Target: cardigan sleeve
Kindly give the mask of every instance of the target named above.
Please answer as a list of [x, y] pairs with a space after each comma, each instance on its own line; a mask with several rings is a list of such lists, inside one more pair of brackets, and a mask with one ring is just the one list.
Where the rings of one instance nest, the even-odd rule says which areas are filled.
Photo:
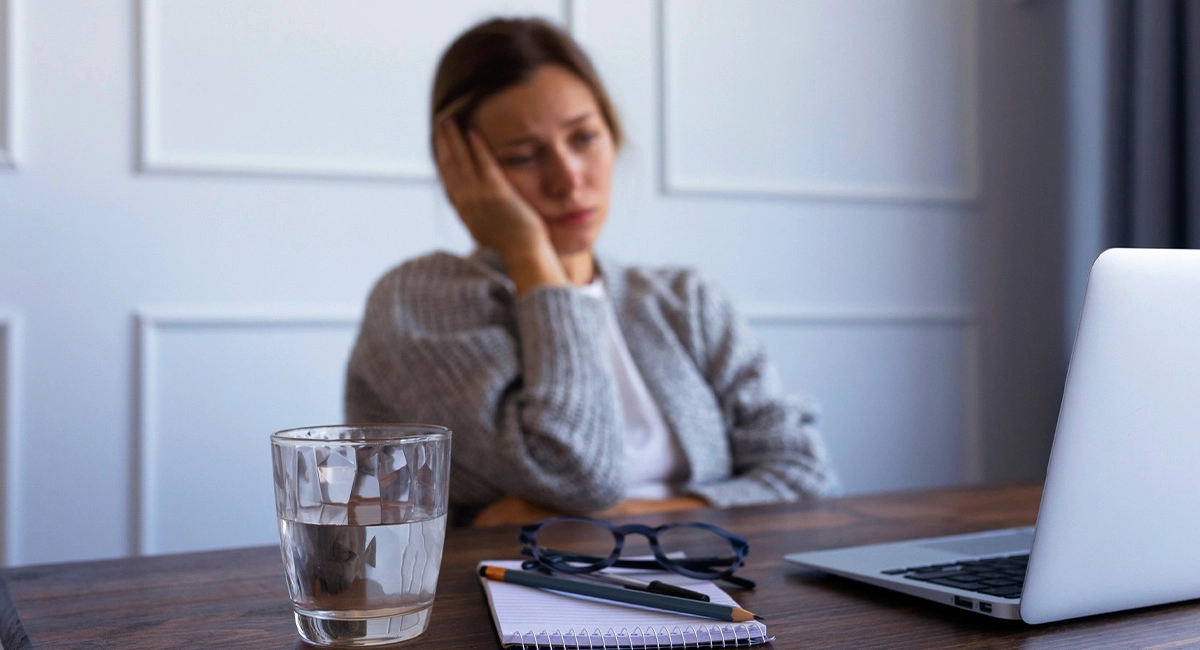
[[823, 496], [837, 490], [837, 479], [828, 461], [825, 447], [816, 426], [817, 406], [813, 400], [788, 394], [760, 343], [726, 297], [713, 286], [693, 277], [692, 295], [698, 328], [696, 345], [700, 350], [699, 365], [723, 410], [732, 458], [732, 474], [726, 479], [690, 487], [690, 491], [721, 507]]
[[372, 291], [347, 373], [346, 415], [353, 422], [415, 421], [448, 426], [452, 431], [451, 501], [462, 506], [480, 506], [511, 493], [556, 509], [577, 512], [600, 510], [617, 502], [624, 491], [624, 449], [620, 442], [617, 395], [603, 346], [604, 303], [569, 287], [541, 287], [517, 297], [476, 262], [437, 253], [406, 264], [384, 277]]

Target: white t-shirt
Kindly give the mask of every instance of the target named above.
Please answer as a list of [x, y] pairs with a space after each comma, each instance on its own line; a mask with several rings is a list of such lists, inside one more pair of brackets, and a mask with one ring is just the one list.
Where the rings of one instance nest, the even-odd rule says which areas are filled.
[[614, 308], [601, 279], [597, 279], [579, 289], [586, 294], [603, 299], [607, 307], [605, 334], [612, 366], [617, 384], [625, 428], [625, 444], [628, 485], [625, 498], [661, 499], [675, 495], [675, 486], [687, 476], [687, 461], [676, 437], [668, 427], [657, 404], [649, 392], [643, 379], [630, 354], [619, 326]]

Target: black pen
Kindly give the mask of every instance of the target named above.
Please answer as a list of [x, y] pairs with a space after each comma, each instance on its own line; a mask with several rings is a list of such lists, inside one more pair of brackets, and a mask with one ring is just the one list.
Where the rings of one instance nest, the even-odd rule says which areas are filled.
[[648, 582], [624, 575], [597, 571], [589, 574], [578, 574], [587, 577], [597, 577], [610, 582], [621, 584], [624, 588], [629, 589], [678, 597], [707, 602], [711, 600], [709, 595], [695, 591], [676, 585], [656, 580]]

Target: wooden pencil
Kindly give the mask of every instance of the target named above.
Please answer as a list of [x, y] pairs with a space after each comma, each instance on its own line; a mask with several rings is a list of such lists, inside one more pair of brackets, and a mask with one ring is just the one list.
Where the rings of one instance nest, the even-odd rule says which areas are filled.
[[612, 587], [599, 584], [555, 577], [535, 572], [508, 569], [485, 565], [480, 567], [479, 574], [489, 579], [544, 589], [572, 593], [612, 601], [637, 605], [734, 622], [743, 622], [763, 619], [743, 608], [666, 595]]

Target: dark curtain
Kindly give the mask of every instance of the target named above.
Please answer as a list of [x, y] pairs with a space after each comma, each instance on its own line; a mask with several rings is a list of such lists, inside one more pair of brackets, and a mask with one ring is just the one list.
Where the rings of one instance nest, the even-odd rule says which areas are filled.
[[1113, 135], [1108, 204], [1108, 245], [1113, 246], [1175, 248], [1200, 248], [1200, 0], [1116, 0], [1112, 16], [1112, 131]]

